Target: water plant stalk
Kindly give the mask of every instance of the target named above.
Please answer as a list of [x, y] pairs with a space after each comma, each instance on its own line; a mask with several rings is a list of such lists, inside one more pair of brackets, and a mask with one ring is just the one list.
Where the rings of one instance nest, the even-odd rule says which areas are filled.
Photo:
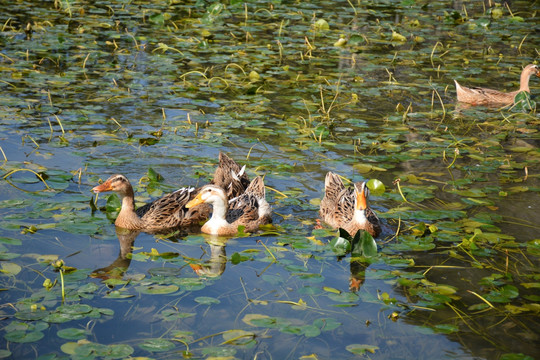
[[405, 197], [400, 186], [400, 182], [401, 180], [402, 179], [398, 178], [394, 181], [394, 183], [397, 187], [400, 194], [405, 203], [409, 203], [409, 202]]
[[277, 260], [273, 254], [268, 248], [261, 240], [257, 240], [258, 243], [262, 244], [262, 245], [271, 256], [272, 257], [274, 262], [277, 262]]
[[15, 169], [10, 171], [2, 177], [4, 179], [13, 174], [20, 171], [28, 171], [32, 173], [38, 177], [41, 180], [48, 190], [50, 190], [51, 189], [41, 175], [33, 170], [29, 169]]

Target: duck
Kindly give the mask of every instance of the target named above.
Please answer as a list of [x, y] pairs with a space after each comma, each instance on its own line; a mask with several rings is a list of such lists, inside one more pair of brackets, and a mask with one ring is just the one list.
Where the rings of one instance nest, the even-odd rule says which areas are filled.
[[[178, 190], [143, 206], [135, 209], [134, 194], [133, 188], [128, 179], [122, 174], [111, 175], [104, 183], [93, 188], [92, 191], [96, 193], [111, 191], [115, 192], [120, 197], [122, 204], [120, 212], [115, 222], [116, 226], [124, 229], [157, 232], [184, 227], [194, 227], [207, 220], [211, 211], [211, 206], [206, 204], [188, 209], [184, 206], [197, 194], [199, 189], [185, 187]], [[211, 183], [226, 189], [228, 196], [236, 197], [242, 194], [249, 185], [249, 179], [245, 173], [245, 164], [242, 168], [231, 158], [224, 153], [220, 152], [218, 165]]]
[[522, 71], [520, 79], [520, 86], [519, 90], [507, 93], [491, 89], [485, 88], [473, 87], [469, 88], [461, 85], [455, 80], [454, 80], [456, 88], [457, 100], [460, 102], [476, 105], [486, 105], [490, 104], [505, 105], [510, 105], [514, 103], [514, 97], [520, 92], [524, 91], [530, 93], [529, 84], [530, 77], [533, 75], [540, 77], [540, 70], [538, 66], [534, 64], [529, 64]]
[[381, 233], [381, 228], [379, 220], [377, 216], [367, 203], [368, 195], [368, 189], [365, 182], [355, 183], [353, 187], [345, 187], [339, 175], [332, 172], [328, 172], [325, 179], [325, 194], [320, 205], [320, 215], [321, 219], [333, 228], [342, 228], [353, 236], [360, 230], [366, 231], [375, 238]]
[[234, 160], [224, 153], [220, 151], [218, 166], [215, 171], [211, 183], [225, 189], [228, 197], [230, 199], [237, 197], [244, 193], [250, 183], [249, 178], [245, 172], [246, 164], [240, 167]]
[[221, 187], [211, 184], [203, 186], [193, 200], [191, 200], [186, 204], [186, 208], [190, 209], [203, 204], [210, 204], [213, 208], [211, 218], [202, 226], [201, 232], [212, 235], [229, 236], [238, 234], [238, 226], [244, 226], [244, 231], [251, 233], [259, 229], [259, 226], [271, 223], [271, 208], [265, 198], [265, 190], [263, 178], [259, 176], [252, 180], [244, 193], [237, 197], [228, 200], [226, 191]]
[[116, 174], [109, 177], [106, 181], [92, 189], [95, 194], [99, 193], [111, 191], [115, 192], [120, 198], [121, 202], [121, 209], [115, 221], [115, 225], [121, 228], [130, 230], [159, 231], [163, 230], [196, 225], [208, 218], [211, 208], [208, 206], [204, 206], [188, 209], [184, 206], [196, 195], [196, 189], [191, 187], [184, 187], [177, 190], [139, 208], [135, 209], [134, 193], [132, 185], [124, 175], [120, 174]]

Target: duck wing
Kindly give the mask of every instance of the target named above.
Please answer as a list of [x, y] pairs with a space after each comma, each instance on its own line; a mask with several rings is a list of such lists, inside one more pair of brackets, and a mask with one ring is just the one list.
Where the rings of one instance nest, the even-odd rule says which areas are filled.
[[189, 220], [188, 213], [189, 209], [185, 208], [185, 206], [195, 192], [195, 188], [182, 188], [178, 190], [141, 207], [136, 210], [137, 215], [139, 215], [143, 221], [149, 224], [149, 227], [171, 228], [184, 225], [184, 222]]
[[321, 202], [320, 209], [320, 215], [321, 219], [333, 227], [339, 227], [348, 222], [352, 219], [354, 212], [354, 190], [351, 188], [346, 188], [338, 175], [332, 172], [328, 172], [325, 179], [325, 194]]
[[256, 229], [259, 225], [271, 222], [271, 209], [265, 198], [265, 190], [263, 178], [258, 175], [250, 184], [243, 194], [229, 201], [229, 209], [226, 218], [228, 222], [238, 226], [238, 225], [242, 225], [246, 226], [246, 229]]
[[219, 161], [218, 166], [215, 171], [212, 183], [225, 189], [229, 198], [233, 198], [238, 196], [243, 193], [250, 183], [249, 178], [245, 172], [245, 166], [241, 167], [231, 158], [224, 153], [220, 152], [219, 155]]

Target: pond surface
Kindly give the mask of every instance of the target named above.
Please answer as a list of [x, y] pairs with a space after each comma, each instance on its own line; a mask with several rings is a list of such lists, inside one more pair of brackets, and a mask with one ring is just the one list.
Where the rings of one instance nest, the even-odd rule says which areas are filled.
[[[539, 357], [540, 249], [539, 117], [536, 110], [521, 106], [503, 108], [465, 107], [455, 104], [454, 78], [463, 84], [517, 90], [522, 67], [539, 60], [537, 34], [539, 2], [447, 1], [227, 1], [214, 3], [203, 1], [23, 1], [0, 3], [0, 206], [1, 324], [0, 358], [100, 358], [287, 359], [531, 359]], [[112, 174], [123, 173], [133, 182], [138, 205], [183, 186], [200, 186], [211, 180], [221, 150], [246, 167], [249, 176], [264, 175], [275, 226], [258, 234], [227, 239], [197, 234], [153, 235], [115, 230], [116, 196], [94, 197], [90, 189]], [[369, 202], [384, 223], [376, 257], [353, 256], [331, 246], [338, 233], [330, 229], [317, 229], [318, 208], [328, 170], [354, 181], [377, 179], [385, 185], [385, 192], [373, 192]], [[539, 94], [540, 82], [533, 77], [530, 92]]]

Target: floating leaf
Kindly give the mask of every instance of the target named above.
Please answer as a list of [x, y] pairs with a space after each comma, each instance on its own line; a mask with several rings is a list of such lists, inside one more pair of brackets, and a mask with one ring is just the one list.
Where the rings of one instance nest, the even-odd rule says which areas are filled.
[[35, 331], [27, 332], [23, 330], [16, 330], [5, 334], [4, 337], [7, 341], [18, 343], [29, 343], [38, 341], [44, 337], [44, 334], [40, 331]]
[[220, 302], [221, 301], [215, 298], [203, 296], [199, 296], [201, 297], [196, 297], [195, 300], [196, 302], [204, 305], [219, 304]]
[[151, 167], [149, 167], [148, 170], [147, 175], [150, 182], [160, 182], [163, 180], [163, 176], [157, 172]]
[[23, 269], [18, 264], [9, 262], [2, 262], [1, 264], [1, 268], [0, 273], [7, 275], [16, 275]]
[[354, 256], [359, 256], [372, 257], [377, 255], [377, 244], [373, 238], [368, 232], [363, 230], [359, 230], [355, 235], [352, 241], [351, 248], [351, 254]]
[[222, 334], [223, 340], [224, 338], [224, 343], [231, 345], [240, 345], [244, 346], [250, 343], [253, 343], [256, 337], [255, 333], [243, 330], [228, 330]]
[[526, 355], [522, 353], [505, 353], [507, 354], [502, 354], [499, 359], [500, 360], [534, 360], [534, 358], [530, 356]]
[[458, 331], [459, 329], [457, 326], [449, 324], [439, 324], [434, 326], [434, 330], [437, 332], [447, 334], [453, 333]]
[[330, 293], [328, 296], [331, 299], [337, 302], [350, 303], [355, 303], [359, 300], [359, 296], [355, 293], [351, 292], [343, 292], [339, 294]]
[[380, 196], [384, 194], [385, 190], [385, 186], [380, 180], [376, 179], [371, 179], [367, 182], [367, 186], [372, 194], [376, 196]]
[[161, 294], [159, 295], [169, 294], [173, 293], [179, 290], [179, 286], [175, 285], [150, 285], [148, 286], [140, 286], [136, 287], [137, 290], [142, 293], [147, 294]]
[[57, 334], [60, 338], [71, 340], [75, 340], [82, 339], [89, 335], [87, 330], [85, 329], [70, 328], [66, 328], [58, 331]]
[[327, 21], [323, 19], [318, 19], [315, 23], [314, 25], [316, 29], [320, 31], [324, 31], [329, 30], [330, 27]]
[[361, 344], [353, 344], [346, 346], [346, 350], [354, 354], [358, 355], [362, 355], [366, 353], [366, 351], [370, 353], [375, 353], [375, 351], [379, 349], [377, 346]]
[[0, 243], [2, 243], [12, 245], [21, 245], [22, 243], [23, 242], [19, 239], [4, 237], [0, 237]]
[[332, 318], [321, 318], [314, 321], [313, 324], [323, 331], [331, 331], [342, 325], [341, 323], [336, 320]]
[[73, 304], [71, 305], [64, 305], [57, 307], [57, 311], [64, 314], [73, 315], [86, 314], [90, 313], [93, 309], [91, 306], [84, 304]]
[[141, 342], [138, 346], [144, 350], [151, 352], [160, 352], [169, 351], [175, 348], [176, 347], [174, 343], [168, 340], [164, 339], [148, 339]]

